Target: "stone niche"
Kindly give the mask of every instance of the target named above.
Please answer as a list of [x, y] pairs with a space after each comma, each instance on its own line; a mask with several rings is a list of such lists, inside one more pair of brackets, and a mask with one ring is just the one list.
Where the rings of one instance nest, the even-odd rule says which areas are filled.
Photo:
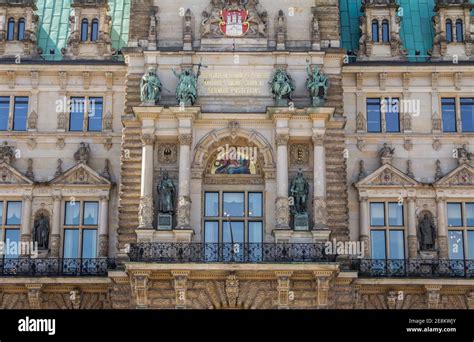
[[401, 18], [398, 14], [399, 6], [395, 0], [366, 0], [362, 7], [363, 14], [359, 19], [359, 25], [361, 33], [359, 41], [358, 60], [389, 60], [393, 61], [402, 60], [406, 60], [407, 50], [403, 47], [403, 43], [400, 37]]
[[111, 24], [112, 19], [108, 14], [109, 9], [108, 0], [73, 0], [71, 7], [70, 24], [69, 35], [66, 47], [62, 49], [62, 53], [66, 59], [97, 59], [101, 60], [110, 58], [116, 52], [112, 47], [112, 41], [110, 36]]
[[10, 57], [34, 57], [43, 52], [36, 47], [37, 40], [36, 33], [37, 31], [38, 17], [35, 13], [37, 9], [34, 0], [4, 0], [0, 2], [0, 58]]
[[471, 12], [474, 8], [474, 4], [467, 0], [437, 0], [435, 9], [436, 14], [432, 19], [435, 33], [431, 55], [433, 61], [452, 61], [456, 59], [461, 60], [474, 60], [472, 53], [472, 46], [474, 39], [474, 17], [471, 16]]

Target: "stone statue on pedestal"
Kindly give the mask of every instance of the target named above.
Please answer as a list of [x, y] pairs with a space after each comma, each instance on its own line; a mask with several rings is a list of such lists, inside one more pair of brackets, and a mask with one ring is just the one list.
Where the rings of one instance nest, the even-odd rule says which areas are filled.
[[287, 74], [286, 70], [279, 68], [273, 73], [272, 80], [268, 83], [271, 85], [271, 89], [273, 96], [276, 100], [276, 105], [280, 107], [286, 107], [288, 104], [288, 100], [292, 100], [291, 94], [295, 89], [294, 83], [290, 75]]
[[418, 236], [420, 244], [420, 251], [429, 251], [433, 250], [435, 246], [436, 232], [436, 228], [431, 217], [425, 213], [419, 221], [418, 230]]
[[308, 200], [309, 189], [309, 185], [305, 178], [301, 169], [298, 172], [298, 173], [291, 183], [290, 190], [290, 195], [292, 199], [291, 213], [294, 215], [294, 224], [295, 230], [305, 230], [309, 229], [309, 222], [307, 206]]
[[49, 241], [49, 219], [42, 213], [35, 219], [33, 233], [33, 238], [34, 242], [37, 242], [39, 250], [46, 250], [48, 249]]
[[166, 169], [163, 174], [157, 189], [159, 201], [158, 206], [158, 229], [172, 229], [172, 217], [175, 211], [175, 202], [176, 190], [175, 186], [173, 182], [169, 177]]
[[172, 69], [175, 76], [179, 79], [178, 84], [176, 90], [176, 97], [180, 105], [188, 106], [192, 106], [197, 101], [198, 95], [198, 79], [201, 73], [201, 68], [207, 66], [204, 66], [201, 61], [199, 64], [193, 64], [193, 66], [198, 66], [198, 70], [196, 74], [192, 68], [185, 69], [180, 73], [176, 72], [176, 70]]
[[148, 73], [143, 76], [140, 83], [140, 98], [143, 103], [151, 103], [155, 104], [161, 100], [161, 92], [163, 87], [161, 82], [156, 73], [154, 68], [150, 67], [148, 70]]
[[313, 69], [310, 65], [308, 60], [307, 62], [307, 72], [306, 87], [309, 92], [311, 96], [311, 102], [313, 107], [317, 107], [324, 104], [327, 97], [329, 86], [329, 80], [327, 76], [322, 74], [316, 65]]

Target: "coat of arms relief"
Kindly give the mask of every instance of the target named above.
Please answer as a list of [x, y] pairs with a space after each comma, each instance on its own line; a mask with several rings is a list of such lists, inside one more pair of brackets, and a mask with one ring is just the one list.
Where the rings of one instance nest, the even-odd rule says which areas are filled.
[[234, 38], [238, 37], [253, 38], [260, 38], [267, 37], [267, 12], [262, 10], [258, 0], [211, 0], [211, 3], [206, 10], [202, 13], [201, 34], [203, 38], [222, 38], [227, 37]]

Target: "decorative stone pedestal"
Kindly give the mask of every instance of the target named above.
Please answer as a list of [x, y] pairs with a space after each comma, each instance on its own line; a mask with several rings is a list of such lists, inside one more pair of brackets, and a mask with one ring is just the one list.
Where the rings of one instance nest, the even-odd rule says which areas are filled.
[[288, 107], [288, 104], [289, 100], [287, 99], [278, 99], [274, 100], [276, 101], [276, 106], [279, 107]]
[[294, 230], [297, 231], [308, 231], [309, 229], [309, 221], [308, 214], [306, 213], [302, 214], [295, 214], [294, 217]]
[[437, 258], [438, 256], [438, 255], [437, 251], [420, 251], [419, 254], [421, 259], [426, 260], [432, 260]]
[[329, 241], [329, 236], [330, 238], [331, 231], [327, 229], [322, 230], [303, 231], [287, 230], [274, 230], [273, 234], [276, 243], [312, 243], [325, 242]]
[[171, 230], [172, 228], [172, 215], [159, 213], [158, 215], [157, 222], [157, 229], [160, 230]]

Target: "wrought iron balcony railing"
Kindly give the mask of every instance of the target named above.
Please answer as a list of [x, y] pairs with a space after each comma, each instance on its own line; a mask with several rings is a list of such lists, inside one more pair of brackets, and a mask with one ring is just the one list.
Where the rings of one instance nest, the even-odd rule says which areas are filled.
[[420, 259], [394, 260], [394, 259], [361, 259], [352, 261], [352, 269], [358, 271], [360, 277], [385, 277], [438, 278], [474, 278], [474, 260], [461, 260], [439, 259], [426, 260]]
[[324, 243], [318, 244], [306, 244], [290, 243], [286, 244], [274, 243], [138, 243], [131, 244], [129, 253], [130, 261], [135, 262], [178, 263], [285, 263], [308, 262], [335, 262], [335, 256], [325, 254], [325, 247]]
[[40, 277], [61, 276], [65, 277], [76, 276], [106, 276], [108, 271], [117, 267], [114, 259], [104, 258], [96, 258], [92, 259], [80, 258], [71, 258], [67, 259], [53, 258], [5, 258], [0, 260], [0, 276], [35, 277]]

